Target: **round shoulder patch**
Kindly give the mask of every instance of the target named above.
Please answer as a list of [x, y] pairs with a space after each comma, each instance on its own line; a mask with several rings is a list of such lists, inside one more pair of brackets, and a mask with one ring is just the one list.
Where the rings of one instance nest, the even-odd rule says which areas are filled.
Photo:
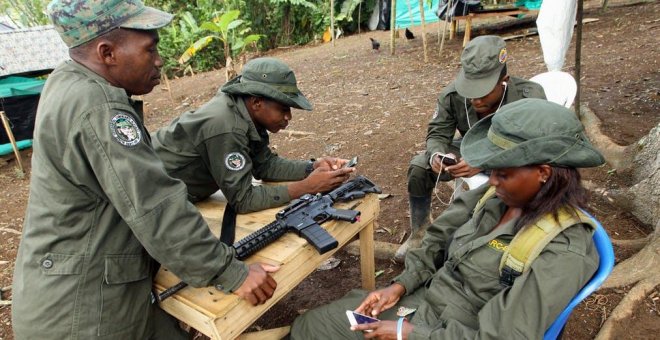
[[228, 154], [227, 154], [225, 158], [225, 165], [229, 170], [236, 171], [242, 170], [245, 166], [246, 161], [245, 156], [238, 152], [233, 152]]
[[126, 147], [133, 147], [140, 143], [142, 138], [140, 129], [134, 118], [130, 115], [125, 113], [117, 113], [110, 121], [110, 131], [113, 137], [117, 142]]
[[499, 62], [502, 64], [506, 62], [507, 58], [507, 52], [506, 48], [502, 48], [500, 51], [499, 56]]

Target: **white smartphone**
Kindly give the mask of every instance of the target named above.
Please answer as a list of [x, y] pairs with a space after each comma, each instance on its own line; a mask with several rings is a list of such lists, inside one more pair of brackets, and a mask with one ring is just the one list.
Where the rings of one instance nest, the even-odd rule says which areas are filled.
[[353, 326], [359, 324], [363, 324], [377, 322], [381, 320], [369, 316], [358, 313], [354, 311], [347, 310], [346, 313], [347, 316], [352, 327]]

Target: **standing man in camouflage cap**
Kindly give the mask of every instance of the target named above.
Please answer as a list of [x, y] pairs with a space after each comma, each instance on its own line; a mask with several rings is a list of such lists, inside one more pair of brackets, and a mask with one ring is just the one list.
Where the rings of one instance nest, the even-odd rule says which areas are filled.
[[[312, 194], [332, 190], [348, 178], [354, 168], [341, 168], [347, 160], [327, 157], [308, 161], [283, 159], [270, 150], [268, 132], [275, 133], [287, 126], [292, 117], [291, 107], [304, 110], [311, 110], [312, 106], [298, 88], [294, 73], [285, 63], [273, 58], [258, 58], [247, 63], [239, 76], [226, 83], [211, 100], [196, 110], [185, 112], [168, 126], [160, 129], [152, 135], [154, 148], [171, 176], [182, 180], [186, 183], [191, 201], [202, 200], [220, 189], [236, 212], [243, 213], [279, 206], [308, 193]], [[269, 181], [295, 181], [286, 185], [252, 186], [252, 177]]]
[[254, 304], [262, 303], [272, 296], [276, 283], [268, 272], [278, 268], [259, 264], [248, 265], [234, 258], [233, 251], [215, 238], [197, 210], [187, 199], [186, 187], [183, 183], [168, 176], [153, 149], [143, 122], [142, 103], [129, 97], [149, 93], [159, 82], [162, 61], [157, 51], [158, 35], [156, 29], [168, 24], [173, 15], [145, 6], [138, 0], [110, 0], [66, 1], [54, 0], [48, 7], [52, 21], [70, 50], [71, 60], [63, 62], [48, 78], [39, 104], [35, 129], [29, 201], [14, 272], [12, 318], [16, 339], [186, 339], [186, 334], [151, 300], [152, 280], [161, 263], [190, 285], [199, 286], [213, 285], [227, 293], [232, 292]]
[[[524, 98], [546, 98], [541, 86], [533, 82], [508, 75], [506, 63], [508, 56], [504, 40], [497, 36], [480, 36], [469, 42], [461, 56], [461, 69], [455, 81], [446, 87], [439, 95], [436, 109], [428, 127], [426, 142], [427, 148], [425, 152], [413, 158], [408, 171], [408, 186], [410, 210], [411, 234], [397, 251], [395, 259], [402, 261], [408, 249], [412, 247], [418, 247], [426, 228], [430, 223], [431, 198], [433, 189], [438, 180], [448, 181], [454, 178], [469, 178], [479, 173], [481, 169], [471, 167], [463, 160], [459, 159], [460, 140], [452, 141], [456, 130], [463, 136], [478, 121], [495, 112], [502, 106]], [[457, 164], [449, 166], [442, 163], [443, 155], [448, 155], [458, 160]]]

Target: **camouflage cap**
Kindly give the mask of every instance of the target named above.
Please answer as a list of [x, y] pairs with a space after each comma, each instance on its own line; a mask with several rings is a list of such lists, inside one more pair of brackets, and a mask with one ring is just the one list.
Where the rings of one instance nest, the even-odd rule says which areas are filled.
[[503, 39], [497, 36], [480, 36], [470, 41], [462, 52], [461, 59], [461, 63], [462, 67], [456, 79], [455, 84], [458, 93], [465, 98], [480, 98], [485, 96], [493, 90], [506, 63], [507, 57], [506, 45]]
[[151, 30], [160, 28], [168, 24], [172, 20], [173, 15], [145, 5], [139, 0], [53, 0], [48, 6], [48, 13], [56, 29], [67, 46], [71, 48], [78, 46], [119, 27], [143, 30]]
[[467, 132], [461, 144], [461, 154], [470, 166], [485, 169], [492, 169], [541, 164], [578, 168], [598, 166], [604, 164], [604, 159], [600, 152], [593, 147], [586, 136], [583, 127], [575, 113], [560, 105], [542, 99], [526, 98], [501, 107], [499, 111], [481, 120]]
[[286, 64], [279, 60], [274, 58], [259, 58], [249, 61], [243, 68], [240, 75], [232, 79], [221, 88], [221, 91], [229, 94], [246, 95], [269, 98], [289, 107], [293, 107], [305, 110], [312, 110], [311, 104], [298, 88], [296, 78], [294, 73]]

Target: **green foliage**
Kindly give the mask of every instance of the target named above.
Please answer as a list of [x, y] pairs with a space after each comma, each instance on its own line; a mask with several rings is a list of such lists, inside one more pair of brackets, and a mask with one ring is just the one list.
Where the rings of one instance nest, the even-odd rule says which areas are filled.
[[22, 27], [27, 27], [45, 25], [49, 24], [50, 20], [46, 14], [46, 7], [49, 1], [47, 0], [9, 0], [0, 2], [0, 13], [4, 13], [6, 15], [16, 24]]
[[250, 30], [250, 28], [238, 29], [246, 21], [239, 19], [240, 14], [240, 10], [230, 10], [220, 16], [201, 24], [198, 30], [209, 31], [215, 34], [202, 37], [189, 46], [179, 59], [179, 63], [184, 64], [203, 49], [210, 45], [213, 40], [217, 40], [221, 42], [225, 60], [241, 53], [250, 44], [255, 43], [259, 40], [261, 36], [257, 34], [246, 35]]
[[[145, 0], [147, 5], [156, 7], [176, 15], [173, 24], [160, 31], [161, 36], [160, 51], [164, 59], [166, 71], [171, 74], [181, 72], [183, 68], [176, 59], [191, 46], [195, 49], [194, 57], [186, 62], [196, 71], [202, 71], [224, 64], [225, 52], [224, 39], [228, 39], [230, 56], [235, 56], [241, 53], [243, 49], [255, 42], [260, 50], [267, 50], [281, 46], [306, 44], [313, 41], [319, 41], [323, 33], [330, 25], [330, 5], [328, 0], [200, 0], [194, 1], [172, 0]], [[361, 9], [359, 24], [365, 25], [377, 1], [373, 0], [335, 0], [336, 26], [346, 34], [357, 31], [358, 9]], [[213, 30], [211, 24], [203, 25], [208, 22], [220, 25], [213, 19], [234, 10], [240, 11], [240, 18], [237, 17], [229, 21], [240, 20], [227, 36]], [[207, 36], [214, 36], [210, 41]]]

